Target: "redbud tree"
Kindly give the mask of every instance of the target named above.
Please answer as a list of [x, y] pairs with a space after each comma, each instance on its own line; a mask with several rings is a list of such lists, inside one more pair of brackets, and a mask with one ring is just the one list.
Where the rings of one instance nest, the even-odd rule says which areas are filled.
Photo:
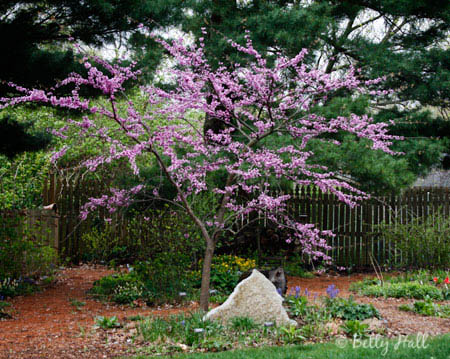
[[[234, 64], [230, 67], [210, 68], [205, 56], [203, 39], [191, 46], [185, 46], [180, 39], [171, 43], [160, 41], [177, 65], [169, 72], [176, 84], [175, 90], [165, 90], [152, 85], [142, 88], [149, 106], [147, 111], [140, 111], [134, 103], [128, 102], [125, 114], [118, 110], [118, 100], [123, 92], [125, 81], [136, 78], [140, 73], [130, 66], [111, 65], [98, 58], [85, 58], [86, 76], [72, 74], [56, 86], [71, 86], [72, 91], [69, 96], [57, 96], [51, 91], [27, 89], [11, 83], [20, 96], [0, 99], [3, 107], [29, 102], [37, 102], [80, 111], [84, 114], [81, 120], [67, 119], [67, 125], [52, 132], [64, 139], [67, 128], [75, 129], [78, 137], [86, 139], [97, 138], [106, 150], [82, 163], [89, 171], [95, 171], [102, 165], [126, 158], [135, 176], [139, 176], [141, 166], [151, 156], [167, 179], [176, 190], [176, 197], [171, 200], [191, 218], [200, 231], [206, 243], [202, 272], [200, 303], [201, 309], [208, 310], [211, 262], [217, 242], [224, 233], [231, 230], [236, 220], [253, 212], [264, 213], [288, 234], [286, 241], [294, 241], [300, 245], [304, 253], [314, 258], [329, 261], [327, 239], [333, 233], [315, 228], [312, 224], [300, 223], [290, 216], [287, 210], [288, 194], [274, 195], [271, 187], [276, 179], [287, 180], [298, 186], [314, 185], [324, 192], [333, 193], [342, 201], [352, 206], [368, 196], [312, 160], [313, 154], [306, 148], [311, 138], [335, 142], [329, 134], [346, 131], [371, 141], [373, 149], [391, 153], [389, 146], [396, 137], [388, 134], [387, 123], [374, 123], [370, 117], [353, 115], [348, 117], [324, 118], [313, 111], [337, 90], [345, 90], [355, 94], [370, 93], [370, 86], [381, 79], [365, 81], [358, 79], [358, 72], [351, 68], [339, 77], [310, 68], [303, 61], [308, 50], [302, 50], [295, 58], [278, 57], [269, 65], [264, 56], [256, 51], [247, 33], [246, 44], [231, 43], [235, 50], [250, 58], [246, 65]], [[89, 213], [99, 207], [106, 207], [111, 213], [121, 206], [127, 206], [140, 191], [151, 193], [154, 198], [162, 200], [157, 188], [147, 188], [144, 183], [130, 188], [114, 188], [99, 198], [91, 198], [82, 208], [81, 218], [86, 218]], [[214, 193], [218, 199], [217, 205], [211, 207], [208, 217], [200, 216], [192, 205], [192, 200], [205, 192]], [[109, 101], [100, 106], [80, 96], [79, 91], [84, 85], [100, 90]], [[219, 129], [203, 131], [203, 124], [199, 116], [190, 116], [194, 112], [201, 113], [222, 123]], [[226, 183], [222, 185], [213, 184], [206, 179], [219, 171], [226, 172]], [[65, 154], [66, 147], [53, 155], [54, 160]], [[282, 136], [282, 141], [267, 141]]]

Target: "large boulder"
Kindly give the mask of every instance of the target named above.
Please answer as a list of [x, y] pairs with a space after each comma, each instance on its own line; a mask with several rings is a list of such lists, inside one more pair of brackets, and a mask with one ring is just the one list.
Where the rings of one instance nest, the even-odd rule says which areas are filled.
[[[261, 273], [273, 283], [278, 291], [283, 295], [285, 295], [287, 290], [287, 282], [284, 270], [282, 267], [280, 267], [270, 270], [264, 270], [256, 269]], [[252, 274], [253, 270], [250, 270], [245, 272], [240, 276], [239, 281], [240, 282], [245, 279], [249, 277]]]
[[297, 325], [296, 321], [289, 319], [285, 309], [282, 305], [283, 300], [273, 283], [257, 270], [255, 269], [250, 276], [239, 283], [235, 288], [233, 292], [222, 305], [209, 311], [205, 316], [205, 319], [219, 320], [225, 323], [234, 317], [248, 317], [261, 324], [268, 322], [273, 322], [280, 326], [284, 326]]

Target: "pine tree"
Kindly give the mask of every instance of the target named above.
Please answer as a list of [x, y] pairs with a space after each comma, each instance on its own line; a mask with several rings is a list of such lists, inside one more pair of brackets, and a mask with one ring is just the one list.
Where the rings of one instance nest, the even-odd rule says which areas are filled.
[[[448, 38], [450, 27], [450, 3], [436, 0], [362, 0], [340, 1], [319, 0], [311, 1], [251, 0], [194, 0], [182, 5], [192, 10], [185, 12], [183, 29], [202, 38], [202, 28], [206, 29], [209, 40], [207, 51], [210, 62], [217, 67], [219, 63], [246, 62], [245, 56], [238, 57], [232, 53], [227, 37], [242, 41], [246, 29], [251, 31], [255, 47], [270, 59], [280, 54], [292, 56], [304, 48], [310, 49], [309, 62], [331, 74], [337, 74], [351, 66], [361, 69], [360, 77], [367, 79], [386, 76], [386, 80], [372, 87], [374, 91], [394, 90], [395, 94], [380, 97], [376, 103], [370, 102], [359, 108], [359, 112], [373, 114], [378, 121], [391, 119], [396, 122], [395, 133], [407, 136], [407, 140], [397, 146], [407, 153], [404, 158], [390, 159], [381, 154], [377, 157], [365, 150], [365, 144], [355, 144], [358, 140], [353, 137], [339, 138], [346, 144], [328, 153], [321, 151], [323, 161], [336, 170], [340, 170], [365, 186], [384, 191], [396, 189], [411, 184], [415, 176], [425, 173], [432, 166], [438, 164], [444, 153], [450, 151], [450, 137], [438, 129], [448, 128], [450, 83], [450, 51], [448, 47]], [[355, 107], [354, 100], [344, 92], [329, 99], [327, 104], [329, 116], [335, 116]], [[356, 166], [349, 162], [356, 147], [360, 156]], [[398, 173], [404, 173], [401, 179]]]

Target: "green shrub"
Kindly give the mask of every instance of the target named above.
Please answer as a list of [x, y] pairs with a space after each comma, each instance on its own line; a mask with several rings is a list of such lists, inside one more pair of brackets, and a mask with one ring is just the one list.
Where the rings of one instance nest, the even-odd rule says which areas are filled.
[[371, 285], [363, 287], [360, 292], [364, 295], [370, 296], [381, 297], [379, 296], [398, 298], [406, 298], [425, 299], [427, 296], [433, 299], [440, 300], [444, 300], [443, 294], [441, 289], [435, 286], [427, 284], [422, 284], [419, 282], [401, 282], [399, 283], [386, 283], [383, 285]]
[[287, 275], [304, 278], [314, 278], [314, 274], [308, 271], [303, 267], [305, 264], [305, 260], [299, 255], [297, 254], [293, 256], [283, 265], [284, 270]]
[[351, 321], [358, 320], [363, 320], [375, 317], [380, 319], [380, 315], [377, 309], [371, 304], [364, 304], [358, 303], [353, 300], [353, 297], [349, 297], [348, 299], [342, 298], [326, 298], [326, 306], [332, 316], [333, 317]]
[[295, 296], [291, 296], [287, 298], [288, 308], [289, 313], [294, 317], [300, 317], [305, 315], [308, 309], [308, 301], [306, 296], [301, 296], [293, 297]]
[[9, 209], [35, 208], [41, 205], [42, 201], [42, 195], [44, 180], [47, 178], [50, 165], [50, 160], [51, 154], [44, 151], [36, 152], [25, 152], [16, 156], [12, 159], [9, 159], [5, 156], [0, 154], [0, 181], [1, 185], [0, 198], [0, 210]]
[[42, 243], [39, 237], [35, 237], [34, 233], [40, 233], [35, 228], [32, 232], [24, 224], [24, 218], [11, 212], [0, 219], [0, 296], [7, 297], [12, 297], [17, 295], [29, 293], [35, 286], [33, 280], [52, 273], [54, 266], [57, 261], [57, 255], [54, 249]]
[[287, 344], [297, 344], [302, 342], [306, 339], [302, 334], [302, 330], [293, 326], [289, 326], [291, 327], [281, 327], [279, 330], [281, 336]]
[[0, 319], [5, 318], [11, 318], [11, 315], [5, 310], [11, 306], [11, 304], [7, 302], [3, 301], [0, 300]]
[[352, 282], [349, 287], [349, 290], [354, 292], [358, 292], [362, 290], [362, 289], [367, 287], [369, 286], [382, 284], [380, 283], [382, 282], [375, 278], [364, 278], [362, 281]]
[[428, 268], [446, 268], [450, 262], [450, 218], [439, 211], [438, 212], [425, 218], [416, 218], [407, 224], [396, 222], [379, 226], [381, 239], [389, 242], [394, 243], [396, 249], [401, 253], [402, 265], [411, 267]]
[[[311, 304], [308, 302], [308, 298], [304, 296], [295, 295], [286, 297], [285, 302], [287, 303], [288, 309], [287, 309], [290, 315], [295, 318], [299, 318], [304, 323], [312, 326], [311, 329], [317, 330], [321, 332], [323, 328], [318, 325], [328, 321], [332, 318], [329, 311], [327, 307], [323, 305]], [[315, 337], [319, 335], [317, 331], [313, 336]], [[311, 337], [308, 334], [307, 337]]]
[[137, 262], [130, 268], [131, 272], [110, 275], [106, 276], [95, 282], [90, 292], [95, 296], [108, 299], [120, 304], [129, 304], [138, 299], [142, 299], [150, 306], [162, 303], [181, 300], [180, 292], [186, 292], [191, 291], [192, 283], [189, 274], [183, 261], [178, 262], [174, 259], [161, 255], [162, 256], [152, 261], [142, 262]]
[[111, 264], [133, 263], [137, 261], [144, 261], [158, 257], [164, 253], [171, 254], [176, 258], [181, 256], [189, 262], [189, 267], [194, 266], [203, 255], [204, 249], [204, 241], [199, 231], [190, 218], [181, 212], [172, 210], [168, 205], [161, 209], [152, 209], [141, 212], [131, 211], [127, 214], [124, 227], [119, 231], [111, 224], [105, 224], [82, 235], [82, 260], [87, 261], [105, 262]]
[[254, 321], [253, 319], [246, 317], [235, 317], [231, 319], [230, 324], [232, 330], [239, 331], [248, 331], [254, 329], [258, 326]]
[[[232, 319], [229, 324], [225, 326], [218, 321], [203, 320], [204, 313], [192, 313], [186, 314], [182, 313], [164, 318], [158, 317], [153, 317], [145, 318], [136, 324], [137, 336], [140, 340], [148, 343], [146, 352], [155, 353], [169, 353], [180, 349], [179, 345], [187, 346], [186, 350], [190, 351], [194, 350], [209, 351], [217, 351], [247, 346], [284, 343], [287, 344], [300, 339], [300, 332], [294, 327], [295, 333], [283, 333], [278, 327], [268, 327], [256, 324], [250, 318], [242, 317]], [[177, 343], [176, 347], [172, 343]]]
[[183, 314], [171, 316], [167, 318], [154, 317], [145, 319], [137, 324], [137, 333], [145, 342], [165, 342], [169, 339], [196, 348], [210, 348], [214, 340], [227, 334], [223, 325], [215, 321], [203, 320], [203, 313], [192, 313], [187, 315]]

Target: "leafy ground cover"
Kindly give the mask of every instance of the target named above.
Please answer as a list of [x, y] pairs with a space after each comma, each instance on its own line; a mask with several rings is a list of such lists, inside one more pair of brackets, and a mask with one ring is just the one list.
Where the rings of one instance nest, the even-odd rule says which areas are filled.
[[398, 309], [406, 311], [411, 311], [422, 315], [429, 316], [433, 316], [446, 318], [450, 318], [450, 305], [434, 303], [430, 298], [425, 299], [427, 300], [421, 301], [416, 301], [412, 304], [406, 305], [401, 305]]
[[350, 290], [366, 296], [401, 298], [408, 298], [423, 299], [430, 298], [436, 300], [446, 300], [450, 299], [450, 294], [448, 272], [440, 270], [434, 271], [422, 271], [406, 273], [396, 276], [389, 276], [383, 279], [369, 278], [352, 284]]
[[371, 304], [359, 304], [351, 297], [347, 299], [337, 297], [339, 291], [333, 284], [326, 289], [326, 296], [313, 296], [301, 291], [299, 286], [291, 289], [292, 294], [285, 297], [285, 305], [291, 317], [298, 321], [298, 326], [278, 327], [272, 323], [258, 324], [249, 318], [241, 317], [234, 318], [227, 323], [221, 323], [214, 321], [202, 321], [203, 313], [181, 314], [164, 318], [139, 318], [136, 327], [136, 334], [133, 339], [145, 353], [158, 355], [183, 351], [215, 351], [232, 350], [251, 346], [282, 345], [328, 340], [337, 336], [343, 337], [357, 335], [361, 337], [373, 331], [368, 324], [360, 322], [367, 319], [380, 317], [379, 313]]

